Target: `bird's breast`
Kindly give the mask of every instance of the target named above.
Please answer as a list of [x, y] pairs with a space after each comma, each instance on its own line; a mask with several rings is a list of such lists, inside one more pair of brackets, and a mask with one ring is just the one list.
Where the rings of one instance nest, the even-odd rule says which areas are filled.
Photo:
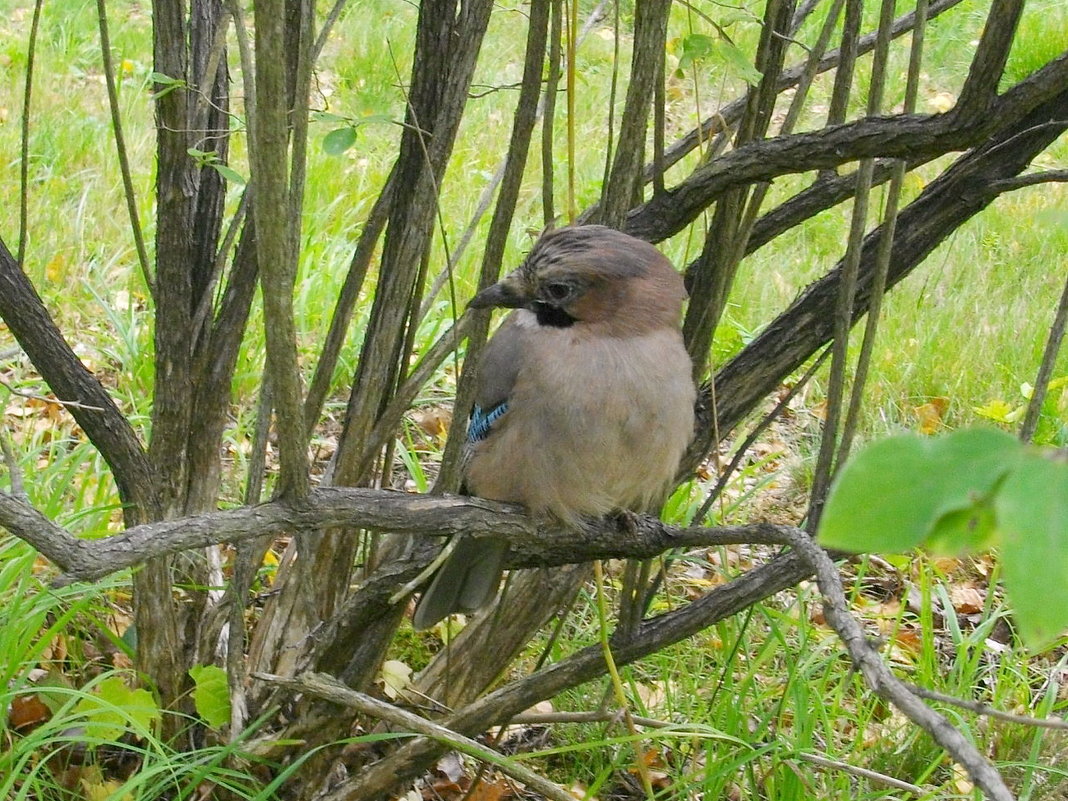
[[522, 503], [535, 512], [547, 512], [572, 522], [582, 515], [601, 515], [620, 508], [642, 510], [662, 500], [692, 435], [694, 391], [687, 354], [677, 329], [662, 329], [629, 338], [599, 337], [577, 325], [567, 328], [529, 329], [519, 356], [519, 366], [507, 413], [493, 434], [474, 448], [467, 470], [469, 485], [477, 495]]

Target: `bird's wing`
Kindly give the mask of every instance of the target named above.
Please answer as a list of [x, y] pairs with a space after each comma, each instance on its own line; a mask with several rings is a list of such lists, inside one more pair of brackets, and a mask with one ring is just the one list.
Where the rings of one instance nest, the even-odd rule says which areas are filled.
[[473, 443], [485, 439], [491, 432], [495, 423], [503, 417], [508, 409], [509, 400], [522, 364], [524, 353], [524, 332], [518, 321], [518, 312], [512, 312], [487, 344], [480, 359], [475, 402], [468, 428], [468, 442]]

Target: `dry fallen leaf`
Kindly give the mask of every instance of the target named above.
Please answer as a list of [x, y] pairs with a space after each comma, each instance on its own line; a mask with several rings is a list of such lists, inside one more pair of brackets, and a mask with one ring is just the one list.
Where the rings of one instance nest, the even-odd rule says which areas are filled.
[[943, 417], [949, 406], [949, 399], [944, 397], [934, 397], [922, 405], [914, 407], [913, 411], [918, 420], [920, 434], [931, 435], [938, 432], [942, 428], [943, 422]]
[[379, 678], [383, 686], [383, 692], [392, 700], [396, 700], [402, 691], [408, 687], [413, 670], [410, 666], [398, 660], [387, 660], [382, 666]]
[[974, 614], [982, 611], [985, 605], [985, 592], [972, 586], [956, 585], [951, 588], [949, 595], [955, 611], [960, 614]]
[[16, 696], [11, 702], [9, 707], [8, 722], [12, 729], [23, 734], [27, 733], [37, 726], [48, 720], [51, 716], [51, 710], [42, 702], [37, 694]]

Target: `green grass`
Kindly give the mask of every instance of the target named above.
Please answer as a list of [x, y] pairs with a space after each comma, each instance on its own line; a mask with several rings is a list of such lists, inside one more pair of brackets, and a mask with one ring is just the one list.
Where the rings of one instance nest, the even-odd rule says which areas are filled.
[[[649, 737], [677, 794], [774, 799], [885, 798], [892, 791], [834, 770], [815, 767], [797, 755], [823, 755], [936, 788], [932, 798], [969, 797], [936, 748], [867, 691], [829, 630], [818, 622], [815, 592], [807, 586], [623, 671], [636, 711], [680, 725]], [[45, 6], [37, 58], [31, 140], [28, 272], [71, 342], [144, 433], [152, 382], [152, 317], [128, 227], [102, 77], [93, 3], [62, 0]], [[956, 233], [888, 298], [868, 386], [863, 438], [920, 426], [915, 409], [933, 398], [949, 399], [943, 422], [953, 428], [980, 420], [974, 409], [997, 399], [1020, 403], [1020, 384], [1033, 380], [1063, 276], [1068, 230], [1051, 223], [1045, 212], [1068, 207], [1065, 185], [1049, 184], [1006, 195]], [[19, 766], [0, 787], [14, 798], [52, 798], [57, 790], [45, 762], [67, 738], [77, 700], [108, 672], [81, 645], [53, 665], [53, 641], [90, 642], [99, 637], [122, 650], [107, 615], [124, 601], [125, 579], [101, 586], [54, 590], [30, 550], [6, 537], [0, 547], [0, 711], [15, 697], [35, 693], [34, 670], [57, 668], [74, 677], [61, 715], [31, 733], [13, 732], [0, 720], [0, 737]], [[991, 649], [986, 641], [1006, 613], [991, 582], [986, 615], [962, 627], [933, 613], [961, 578], [919, 558], [901, 569], [922, 600], [919, 610], [881, 605], [861, 591], [862, 564], [852, 591], [867, 626], [886, 638], [896, 669], [919, 684], [984, 700], [1002, 708], [1064, 715], [1057, 657]], [[338, 157], [323, 152], [321, 141], [336, 124], [312, 122], [297, 308], [303, 364], [309, 374], [364, 217], [389, 168], [401, 128], [379, 121], [360, 126], [356, 146]], [[116, 493], [102, 460], [59, 411], [0, 389], [6, 430], [15, 442], [34, 505], [79, 532], [102, 532], [118, 524]], [[394, 0], [371, 0], [343, 18], [327, 46], [312, 107], [356, 120], [381, 115], [402, 119], [415, 6]], [[721, 364], [841, 256], [850, 211], [845, 207], [825, 212], [744, 261], [713, 354]], [[503, 88], [471, 102], [442, 190], [443, 230], [436, 234], [430, 275], [440, 272], [466, 227], [507, 141], [516, 91]], [[141, 220], [152, 248], [153, 167], [150, 22], [144, 7], [113, 2], [110, 20], [115, 62], [121, 64], [120, 101]], [[742, 522], [774, 491], [800, 493], [804, 487], [823, 389], [819, 380], [799, 398], [791, 424], [775, 434], [786, 451], [749, 464], [713, 517], [716, 522]], [[18, 123], [30, 6], [23, 0], [0, 0], [0, 153], [0, 236], [14, 250], [17, 232]], [[1023, 798], [1050, 798], [1064, 782], [1065, 745], [1050, 733], [983, 721], [945, 709], [999, 764]], [[150, 799], [168, 790], [186, 798], [202, 781], [228, 782], [239, 797], [269, 797], [253, 777], [228, 774], [225, 747], [178, 754], [142, 730], [137, 746], [144, 766], [110, 795]], [[632, 765], [632, 748], [619, 726], [562, 725], [537, 767], [604, 797]], [[931, 26], [919, 111], [933, 111], [941, 95], [958, 93], [986, 8], [965, 4]], [[578, 142], [602, 142], [607, 125], [614, 44], [609, 18], [596, 25], [579, 50]], [[256, 311], [238, 364], [227, 450], [233, 461], [225, 502], [237, 501], [263, 359], [263, 329]], [[680, 134], [739, 89], [740, 78], [703, 63], [695, 74], [669, 81], [668, 136]], [[1029, 2], [1007, 72], [1016, 81], [1065, 47], [1066, 13], [1059, 0]], [[517, 82], [522, 66], [522, 3], [506, 2], [497, 7], [474, 83], [495, 87]], [[529, 164], [505, 258], [506, 268], [519, 262], [541, 224], [539, 159]], [[716, 550], [694, 573], [673, 575], [665, 604], [747, 565], [748, 555]], [[420, 490], [431, 482], [438, 445], [409, 426], [398, 448], [399, 467]], [[580, 209], [598, 197], [605, 153], [598, 147], [580, 147], [576, 168]], [[332, 410], [340, 414], [368, 310], [366, 301], [358, 309], [336, 376]], [[554, 660], [597, 638], [593, 603], [583, 603], [549, 657]], [[473, 288], [488, 220], [483, 219], [455, 274], [457, 301], [462, 304]], [[747, 16], [716, 6], [712, 12], [744, 51], [760, 32]], [[686, 35], [715, 33], [700, 17], [679, 6], [671, 22], [672, 57]], [[421, 349], [434, 340], [455, 314], [444, 291], [417, 335]], [[3, 381], [25, 392], [46, 394], [28, 363], [0, 363]], [[591, 684], [556, 700], [557, 709], [595, 709], [607, 688]], [[697, 255], [700, 237], [684, 232], [662, 246], [678, 266]], [[447, 401], [456, 376], [450, 361], [417, 402]], [[679, 491], [668, 515], [687, 521], [707, 486]], [[1068, 162], [1068, 143], [1060, 141], [1039, 159], [1038, 168], [1053, 169]], [[1048, 441], [1064, 445], [1065, 405], [1054, 405]], [[937, 170], [932, 165], [911, 178], [905, 193], [913, 198]], [[889, 74], [901, 77], [906, 38], [896, 43]], [[234, 168], [247, 175], [240, 132], [234, 139]], [[920, 632], [919, 650], [902, 647], [901, 631]], [[773, 187], [768, 206], [798, 181], [788, 177]], [[557, 170], [556, 209], [565, 208], [563, 171]], [[669, 185], [695, 164], [695, 155], [670, 171]], [[562, 107], [554, 131], [562, 151], [565, 129]], [[901, 101], [898, 84], [887, 94], [889, 108]], [[1054, 375], [1068, 375], [1068, 356], [1062, 355]], [[821, 115], [810, 113], [802, 127], [818, 127]], [[820, 21], [817, 17], [801, 31], [810, 38]], [[0, 351], [12, 342], [0, 327]], [[827, 76], [813, 90], [828, 92]]]

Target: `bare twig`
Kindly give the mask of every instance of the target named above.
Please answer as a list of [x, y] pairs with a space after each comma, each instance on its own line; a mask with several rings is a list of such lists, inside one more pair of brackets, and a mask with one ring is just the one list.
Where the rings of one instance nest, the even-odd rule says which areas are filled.
[[1022, 423], [1019, 436], [1022, 441], [1030, 442], [1034, 436], [1056, 362], [1064, 336], [1066, 324], [1068, 320], [1068, 281], [1066, 281], [1050, 331], [1033, 389], [1031, 398]]
[[972, 779], [988, 797], [997, 801], [1013, 801], [1014, 796], [998, 772], [964, 735], [943, 716], [925, 704], [902, 682], [896, 677], [872, 645], [858, 622], [849, 612], [839, 573], [829, 555], [807, 535], [793, 530], [787, 532], [791, 546], [808, 564], [815, 574], [817, 583], [823, 596], [825, 617], [845, 646], [854, 664], [877, 694], [894, 705], [914, 723], [928, 733], [954, 760], [965, 768]]
[[970, 711], [978, 715], [1025, 726], [1057, 730], [1068, 730], [1068, 719], [1054, 717], [1040, 718], [1032, 716], [1015, 714], [1002, 711], [982, 702], [970, 700], [939, 692], [915, 685], [909, 684], [909, 689], [915, 694], [926, 699], [948, 704]]
[[257, 672], [253, 677], [297, 691], [314, 695], [318, 697], [356, 710], [361, 713], [387, 722], [416, 734], [420, 734], [443, 743], [452, 749], [485, 762], [492, 762], [500, 772], [511, 777], [553, 801], [576, 801], [575, 796], [513, 760], [508, 760], [480, 743], [426, 719], [363, 693], [352, 690], [331, 677], [323, 674], [307, 673], [293, 679]]
[[155, 297], [155, 283], [152, 276], [137, 207], [126, 145], [121, 122], [108, 27], [105, 0], [97, 0], [97, 9], [103, 66], [113, 130], [123, 184], [124, 195], [130, 222], [130, 226], [143, 278], [150, 295]]
[[5, 380], [0, 379], [0, 386], [15, 395], [29, 399], [60, 405], [66, 408], [100, 412], [105, 410], [100, 407], [81, 403], [77, 401], [67, 401], [22, 390], [15, 387]]
[[922, 787], [882, 773], [836, 760], [820, 755], [803, 752], [794, 752], [791, 756], [801, 761], [818, 766], [833, 769], [888, 786], [920, 796], [929, 792]]
[[24, 265], [27, 243], [28, 217], [29, 140], [32, 86], [36, 45], [43, 0], [35, 0], [28, 42], [20, 137], [19, 231], [15, 258], [20, 265]]
[[0, 450], [2, 454], [4, 463], [8, 471], [10, 486], [10, 494], [23, 501], [27, 501], [22, 472], [8, 438], [4, 433], [0, 430]]

